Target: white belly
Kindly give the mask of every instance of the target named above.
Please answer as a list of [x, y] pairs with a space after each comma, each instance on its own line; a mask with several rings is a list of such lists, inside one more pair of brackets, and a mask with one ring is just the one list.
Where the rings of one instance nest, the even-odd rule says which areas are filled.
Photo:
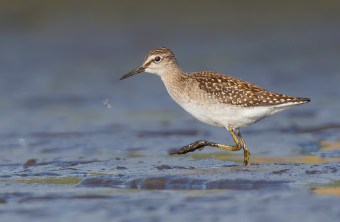
[[269, 106], [245, 107], [232, 106], [227, 104], [223, 104], [215, 103], [208, 106], [201, 106], [192, 101], [191, 102], [183, 104], [178, 103], [188, 112], [196, 118], [201, 121], [208, 124], [221, 127], [223, 128], [230, 127], [237, 129], [253, 124], [266, 117], [268, 117], [282, 111], [293, 107], [299, 105], [294, 103], [284, 104]]

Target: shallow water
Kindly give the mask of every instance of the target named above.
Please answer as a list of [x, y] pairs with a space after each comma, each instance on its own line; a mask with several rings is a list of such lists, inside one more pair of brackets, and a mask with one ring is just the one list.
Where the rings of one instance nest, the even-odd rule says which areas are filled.
[[[16, 0], [5, 3], [0, 7], [0, 140], [0, 220], [70, 221], [105, 221], [114, 219], [122, 221], [222, 221], [226, 218], [241, 221], [261, 221], [286, 220], [333, 221], [339, 216], [340, 106], [340, 28], [339, 5], [338, 1], [320, 2], [299, 2], [271, 3], [271, 1], [247, 2], [246, 7], [239, 3], [223, 1], [190, 4], [177, 1], [162, 4], [149, 1], [138, 3], [110, 1], [87, 1], [80, 4], [74, 1], [41, 2]], [[201, 123], [188, 114], [171, 99], [159, 77], [144, 73], [119, 82], [120, 77], [141, 65], [148, 50], [163, 46], [172, 48], [183, 70], [188, 72], [203, 70], [216, 71], [254, 83], [268, 90], [288, 95], [311, 98], [311, 102], [273, 116], [241, 130], [251, 153], [249, 167], [241, 166], [243, 153], [226, 151], [211, 147], [181, 156], [168, 156], [172, 150], [201, 139], [230, 145], [233, 141], [228, 131]], [[105, 98], [112, 107], [103, 106]]]

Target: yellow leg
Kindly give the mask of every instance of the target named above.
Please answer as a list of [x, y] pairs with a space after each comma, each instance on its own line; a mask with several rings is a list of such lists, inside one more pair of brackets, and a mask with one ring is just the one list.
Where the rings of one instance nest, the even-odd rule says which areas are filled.
[[236, 146], [232, 146], [220, 144], [215, 143], [201, 140], [202, 141], [197, 141], [186, 146], [184, 146], [180, 149], [171, 153], [170, 154], [170, 155], [177, 154], [184, 154], [186, 153], [196, 151], [194, 150], [198, 149], [201, 151], [205, 146], [209, 146], [216, 147], [233, 151], [238, 151], [242, 149], [242, 147], [233, 129], [228, 127], [228, 129], [230, 132], [235, 142]]
[[240, 130], [236, 130], [237, 133], [242, 146], [244, 150], [244, 161], [243, 165], [246, 166], [248, 164], [249, 160], [250, 153], [239, 131]]
[[230, 132], [233, 138], [236, 145], [237, 146], [232, 146], [220, 144], [216, 144], [216, 145], [212, 147], [216, 147], [229, 150], [234, 151], [238, 151], [243, 148], [241, 147], [243, 146], [241, 146], [239, 141], [233, 129], [229, 127], [228, 128], [228, 129]]

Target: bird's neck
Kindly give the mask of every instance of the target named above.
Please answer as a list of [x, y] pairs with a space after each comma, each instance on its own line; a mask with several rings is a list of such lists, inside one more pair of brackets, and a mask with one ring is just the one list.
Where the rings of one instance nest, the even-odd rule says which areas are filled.
[[181, 68], [177, 67], [172, 67], [174, 68], [169, 69], [164, 73], [162, 74], [161, 78], [167, 88], [169, 85], [174, 86], [181, 87], [179, 86], [183, 83], [183, 79], [185, 75], [185, 74]]
[[178, 68], [171, 70], [170, 70], [162, 75], [162, 80], [164, 83], [166, 87], [168, 92], [173, 99], [174, 100], [178, 103], [183, 99], [182, 97], [184, 93], [183, 94], [184, 89], [185, 91], [186, 85], [184, 80], [186, 75], [181, 68], [176, 69]]

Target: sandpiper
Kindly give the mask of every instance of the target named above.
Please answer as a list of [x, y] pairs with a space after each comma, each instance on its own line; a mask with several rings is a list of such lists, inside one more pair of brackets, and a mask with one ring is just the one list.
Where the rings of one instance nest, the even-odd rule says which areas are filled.
[[249, 160], [250, 153], [240, 133], [239, 129], [255, 123], [264, 118], [275, 114], [287, 109], [309, 102], [310, 98], [293, 97], [270, 92], [251, 83], [229, 76], [217, 73], [205, 71], [200, 72], [186, 73], [181, 69], [173, 52], [169, 49], [163, 47], [152, 50], [147, 55], [142, 66], [121, 77], [121, 80], [142, 72], [149, 72], [160, 76], [173, 100], [175, 101], [189, 113], [202, 122], [229, 130], [235, 142], [235, 146], [226, 145], [200, 140], [185, 146], [170, 154], [183, 154], [194, 151], [197, 149], [201, 150], [206, 146], [210, 146], [235, 151], [244, 150], [244, 160], [243, 165], [247, 165]]

